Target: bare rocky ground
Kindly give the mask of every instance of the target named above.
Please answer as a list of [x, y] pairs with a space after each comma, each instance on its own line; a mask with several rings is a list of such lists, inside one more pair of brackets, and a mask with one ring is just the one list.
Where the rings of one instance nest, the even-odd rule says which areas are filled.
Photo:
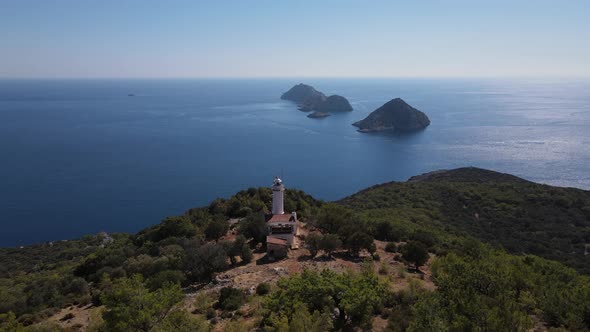
[[56, 324], [69, 331], [86, 331], [94, 324], [98, 323], [100, 321], [100, 317], [104, 308], [104, 306], [96, 307], [91, 304], [87, 305], [81, 306], [71, 306], [64, 308], [54, 315], [48, 318], [47, 322]]

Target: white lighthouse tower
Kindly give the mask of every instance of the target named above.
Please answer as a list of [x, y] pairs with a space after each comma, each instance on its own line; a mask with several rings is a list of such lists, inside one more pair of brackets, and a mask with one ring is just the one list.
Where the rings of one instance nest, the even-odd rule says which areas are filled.
[[298, 249], [298, 242], [296, 238], [298, 235], [298, 226], [297, 213], [294, 211], [289, 214], [285, 214], [284, 209], [284, 196], [285, 188], [280, 177], [275, 177], [271, 189], [273, 194], [272, 205], [272, 213], [265, 216], [268, 232], [266, 240], [267, 253], [271, 259], [279, 258], [287, 256], [289, 248], [294, 249]]
[[281, 179], [277, 176], [273, 182], [272, 191], [273, 193], [272, 212], [273, 215], [280, 215], [284, 214], [284, 194], [285, 188], [283, 184]]

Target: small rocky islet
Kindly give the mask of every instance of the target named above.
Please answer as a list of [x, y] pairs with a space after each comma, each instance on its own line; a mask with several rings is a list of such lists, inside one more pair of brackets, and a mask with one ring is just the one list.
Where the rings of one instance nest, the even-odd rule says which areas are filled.
[[308, 118], [324, 118], [330, 116], [331, 114], [329, 113], [317, 111], [315, 111], [307, 115]]

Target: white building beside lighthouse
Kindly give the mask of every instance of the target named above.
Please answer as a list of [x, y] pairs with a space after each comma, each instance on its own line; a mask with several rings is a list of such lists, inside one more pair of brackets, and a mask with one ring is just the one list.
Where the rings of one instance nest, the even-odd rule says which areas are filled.
[[298, 221], [296, 211], [289, 214], [285, 214], [284, 207], [284, 194], [285, 188], [280, 177], [275, 177], [271, 188], [273, 197], [272, 206], [272, 213], [266, 216], [267, 232], [268, 230], [267, 241], [267, 254], [271, 257], [277, 258], [286, 256], [287, 252], [289, 248], [294, 249], [299, 248], [296, 237], [298, 233]]

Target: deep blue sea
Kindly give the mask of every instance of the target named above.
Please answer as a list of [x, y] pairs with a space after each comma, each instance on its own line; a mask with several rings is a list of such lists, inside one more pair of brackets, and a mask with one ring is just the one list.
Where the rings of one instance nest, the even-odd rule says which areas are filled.
[[[437, 169], [476, 166], [514, 174], [536, 182], [590, 189], [590, 81], [545, 80], [309, 79], [237, 80], [0, 80], [0, 246], [15, 246], [50, 240], [67, 239], [101, 231], [135, 231], [158, 222], [165, 216], [179, 214], [192, 207], [205, 205], [217, 197], [227, 197], [243, 188], [271, 185], [273, 176], [282, 174], [287, 187], [299, 188], [321, 199], [335, 200], [377, 183], [406, 180], [410, 176]], [[429, 116], [433, 124], [423, 132], [407, 135], [357, 133], [351, 124], [394, 97], [400, 97]], [[308, 83], [327, 94], [341, 94], [349, 99], [355, 111], [322, 119], [309, 119], [291, 103], [278, 99], [283, 92], [299, 82]]]

